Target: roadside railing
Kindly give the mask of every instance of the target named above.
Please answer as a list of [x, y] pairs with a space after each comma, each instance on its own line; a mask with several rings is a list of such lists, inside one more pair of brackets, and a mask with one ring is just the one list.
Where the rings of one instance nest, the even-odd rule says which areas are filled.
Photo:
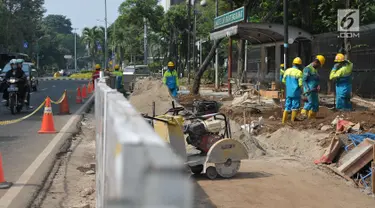
[[95, 101], [96, 133], [96, 208], [135, 207], [139, 208], [164, 207], [191, 208], [193, 203], [192, 186], [190, 179], [184, 170], [183, 162], [172, 150], [168, 144], [161, 140], [152, 128], [124, 97], [122, 94], [110, 88], [103, 79], [96, 82]]

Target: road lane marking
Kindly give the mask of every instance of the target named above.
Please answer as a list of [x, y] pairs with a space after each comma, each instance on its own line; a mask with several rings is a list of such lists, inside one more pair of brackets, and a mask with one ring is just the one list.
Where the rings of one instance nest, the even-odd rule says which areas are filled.
[[41, 91], [44, 91], [48, 89], [49, 88], [45, 88], [41, 89]]
[[81, 116], [81, 114], [85, 109], [93, 100], [94, 96], [92, 95], [84, 105], [80, 107], [57, 134], [51, 141], [47, 146], [38, 156], [24, 172], [20, 177], [14, 184], [0, 199], [0, 206], [5, 208], [9, 206], [27, 184], [30, 179], [35, 173], [39, 168], [45, 160], [51, 153], [55, 147], [60, 141], [63, 137], [66, 132], [76, 119]]

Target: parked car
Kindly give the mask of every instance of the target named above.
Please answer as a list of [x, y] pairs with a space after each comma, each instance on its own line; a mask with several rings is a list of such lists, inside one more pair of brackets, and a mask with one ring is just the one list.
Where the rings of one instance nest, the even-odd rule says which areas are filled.
[[[34, 68], [34, 64], [30, 62], [24, 62], [22, 68], [26, 75], [30, 85], [33, 91], [37, 91], [38, 85], [38, 73], [36, 69]], [[0, 73], [0, 82], [2, 82], [6, 74], [11, 68], [10, 63], [9, 63], [7, 64], [6, 64], [2, 71]], [[1, 92], [4, 89], [0, 89]]]

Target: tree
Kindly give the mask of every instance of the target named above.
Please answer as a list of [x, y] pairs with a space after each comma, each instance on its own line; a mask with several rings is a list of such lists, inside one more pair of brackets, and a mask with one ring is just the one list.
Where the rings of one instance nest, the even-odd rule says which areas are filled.
[[60, 15], [48, 15], [48, 16], [44, 18], [43, 22], [44, 26], [50, 30], [51, 30], [56, 33], [65, 34], [71, 34], [72, 32], [72, 24], [70, 20], [66, 16]]
[[88, 49], [91, 60], [94, 66], [95, 62], [100, 61], [100, 56], [102, 53], [102, 48], [104, 45], [104, 28], [95, 26], [96, 27], [90, 28], [84, 28], [82, 34], [83, 41], [86, 45]]

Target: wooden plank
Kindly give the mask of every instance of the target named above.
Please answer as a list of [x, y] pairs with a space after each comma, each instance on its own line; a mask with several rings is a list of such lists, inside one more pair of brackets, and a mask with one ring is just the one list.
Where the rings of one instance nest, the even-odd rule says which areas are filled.
[[[357, 162], [361, 157], [372, 150], [372, 146], [362, 146], [360, 147], [358, 146], [351, 150], [353, 154], [347, 154], [351, 157], [347, 160], [340, 166], [338, 168], [339, 171], [344, 172], [353, 164]], [[347, 158], [349, 157], [345, 157], [345, 159]]]
[[267, 98], [279, 98], [280, 96], [280, 91], [274, 91], [260, 90], [260, 95]]
[[365, 139], [364, 141], [360, 143], [360, 144], [351, 150], [339, 161], [339, 165], [338, 170], [342, 172], [346, 170], [351, 165], [361, 158], [361, 156], [365, 155], [367, 153], [371, 150], [374, 143], [374, 141], [373, 140]]

